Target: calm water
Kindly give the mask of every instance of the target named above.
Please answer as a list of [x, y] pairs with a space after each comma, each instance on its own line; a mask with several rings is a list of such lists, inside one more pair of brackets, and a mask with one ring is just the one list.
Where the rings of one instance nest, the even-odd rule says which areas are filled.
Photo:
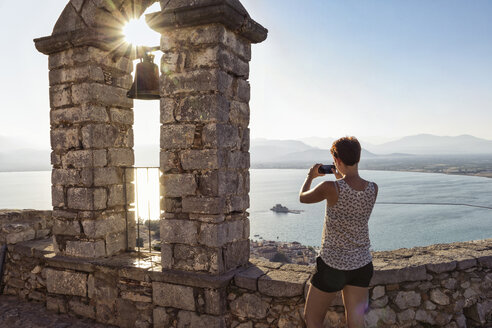
[[[396, 205], [376, 204], [369, 223], [371, 241], [373, 250], [384, 250], [448, 242], [492, 238], [492, 210], [460, 206], [426, 205]], [[316, 246], [321, 244], [321, 235], [325, 204], [302, 204], [298, 202], [298, 192], [308, 170], [299, 170], [251, 169], [251, 203], [250, 214], [252, 239], [258, 239], [255, 235], [271, 240], [296, 241], [303, 244]], [[438, 174], [378, 171], [361, 171], [363, 178], [377, 182], [379, 186], [378, 202], [428, 202], [465, 203], [492, 207], [492, 179], [477, 177], [444, 175]], [[51, 209], [50, 172], [0, 172], [0, 208], [37, 209]], [[301, 214], [279, 214], [268, 210], [278, 202], [292, 209], [304, 210]], [[322, 181], [322, 177], [313, 181], [313, 186]]]

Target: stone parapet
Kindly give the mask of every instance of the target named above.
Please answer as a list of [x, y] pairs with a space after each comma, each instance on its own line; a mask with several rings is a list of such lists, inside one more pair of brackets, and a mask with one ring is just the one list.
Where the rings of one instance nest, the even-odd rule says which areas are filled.
[[52, 211], [26, 210], [18, 210], [2, 209], [0, 212], [0, 244], [14, 244], [25, 241], [37, 239], [43, 239], [52, 235], [51, 234], [53, 224]]
[[[304, 327], [303, 308], [313, 268], [308, 266], [251, 260], [248, 267], [231, 271], [226, 274], [213, 276], [205, 274], [161, 269], [160, 255], [127, 253], [108, 258], [87, 260], [55, 255], [50, 240], [37, 240], [10, 245], [4, 279], [4, 292], [27, 300], [40, 301], [55, 312], [74, 314], [121, 327], [200, 327], [205, 324], [211, 327]], [[478, 241], [453, 243], [373, 253], [375, 273], [370, 289], [370, 302], [366, 318], [366, 327], [420, 327], [424, 326], [455, 327], [487, 327], [492, 325], [492, 239]], [[330, 327], [345, 327], [342, 297], [338, 294], [327, 313], [326, 324]], [[425, 270], [425, 276], [417, 270]]]

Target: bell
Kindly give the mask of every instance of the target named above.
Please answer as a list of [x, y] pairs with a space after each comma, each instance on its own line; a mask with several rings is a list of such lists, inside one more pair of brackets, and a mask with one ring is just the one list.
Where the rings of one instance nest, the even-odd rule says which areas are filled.
[[141, 62], [136, 65], [136, 69], [134, 81], [130, 89], [127, 93], [127, 98], [146, 100], [160, 99], [159, 88], [159, 77], [158, 66], [153, 62], [154, 58], [154, 55], [145, 53]]

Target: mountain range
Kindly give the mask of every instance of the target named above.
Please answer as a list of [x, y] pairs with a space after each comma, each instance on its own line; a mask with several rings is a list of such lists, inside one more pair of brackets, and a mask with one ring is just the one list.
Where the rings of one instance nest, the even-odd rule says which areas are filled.
[[[363, 148], [361, 156], [364, 159], [371, 159], [389, 157], [410, 157], [416, 155], [434, 156], [439, 155], [492, 155], [492, 140], [481, 139], [470, 135], [463, 135], [454, 137], [425, 134], [419, 134], [376, 145], [360, 140]], [[280, 168], [283, 164], [312, 163], [326, 160], [331, 162], [330, 148], [334, 138], [311, 137], [298, 140], [286, 140], [252, 139], [250, 149], [252, 166], [264, 164], [277, 164]], [[28, 144], [10, 137], [0, 136], [0, 171], [50, 170], [50, 150], [34, 148]], [[159, 145], [135, 145], [135, 165], [142, 166], [159, 166], [158, 159]]]

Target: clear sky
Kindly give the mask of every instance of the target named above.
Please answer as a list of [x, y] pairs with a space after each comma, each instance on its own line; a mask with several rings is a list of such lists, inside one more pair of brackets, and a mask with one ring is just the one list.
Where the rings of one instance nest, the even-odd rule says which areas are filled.
[[[492, 18], [492, 1], [484, 0], [467, 1], [445, 0], [381, 1], [367, 0], [352, 1], [290, 0], [241, 0], [253, 19], [269, 29], [268, 39], [263, 44], [253, 45], [250, 80], [252, 87], [250, 135], [254, 138], [288, 139], [314, 136], [335, 137], [348, 134], [363, 137], [375, 136], [389, 138], [422, 133], [441, 135], [469, 134], [492, 140]], [[49, 35], [67, 0], [44, 0], [10, 1], [0, 0], [0, 31], [2, 72], [0, 82], [1, 105], [0, 136], [22, 137], [41, 147], [49, 147], [49, 113], [47, 56], [36, 52], [32, 39]], [[135, 136], [145, 136], [144, 144], [158, 139], [158, 102], [143, 104], [137, 102]], [[147, 128], [149, 124], [155, 126], [151, 133]]]

